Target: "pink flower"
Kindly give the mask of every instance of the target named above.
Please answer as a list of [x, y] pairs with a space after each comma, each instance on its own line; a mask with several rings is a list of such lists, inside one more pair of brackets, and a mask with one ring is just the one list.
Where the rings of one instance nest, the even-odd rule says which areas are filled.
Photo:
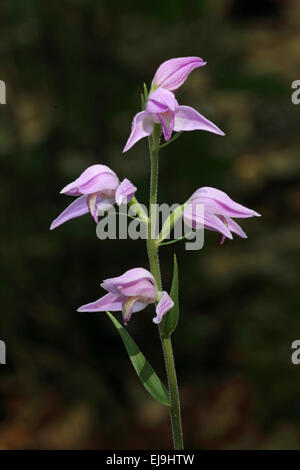
[[203, 130], [224, 136], [224, 133], [215, 125], [191, 107], [179, 105], [172, 91], [176, 90], [183, 84], [190, 72], [196, 68], [206, 64], [201, 58], [193, 57], [187, 57], [168, 60], [159, 67], [154, 77], [145, 110], [137, 114], [133, 120], [131, 133], [125, 146], [123, 152], [127, 151], [138, 141], [144, 137], [149, 136], [153, 131], [153, 123], [161, 123], [164, 137], [167, 142], [170, 138], [173, 131], [181, 132], [179, 131]]
[[206, 62], [202, 59], [198, 57], [182, 57], [168, 60], [161, 64], [157, 70], [155, 74], [151, 85], [151, 89], [161, 88], [160, 87], [170, 91], [174, 91], [178, 89], [185, 81], [189, 74], [196, 68], [206, 65]]
[[156, 315], [153, 319], [154, 323], [159, 324], [163, 316], [173, 307], [174, 303], [165, 290], [161, 292], [157, 290], [155, 279], [149, 271], [143, 268], [135, 268], [127, 271], [121, 276], [104, 280], [101, 285], [108, 293], [96, 301], [85, 305], [78, 309], [79, 312], [114, 311], [122, 311], [124, 324], [126, 325], [130, 319], [133, 312], [137, 312], [145, 308], [148, 304], [152, 304], [157, 300]]
[[[196, 229], [202, 226], [209, 230], [216, 231], [222, 234], [221, 245], [226, 238], [233, 239], [232, 232], [243, 238], [248, 238], [242, 228], [231, 218], [247, 218], [255, 216], [261, 216], [258, 213], [235, 202], [224, 192], [214, 188], [208, 187], [204, 187], [198, 189], [187, 202], [183, 214], [184, 221], [189, 226]], [[204, 218], [202, 217], [203, 212], [199, 210], [202, 205], [204, 209]]]
[[97, 224], [98, 220], [98, 213], [100, 209], [104, 209], [109, 207], [115, 203], [119, 204], [129, 202], [135, 194], [136, 188], [129, 180], [125, 179], [120, 183], [116, 174], [108, 166], [98, 164], [89, 167], [74, 181], [62, 189], [61, 193], [73, 196], [79, 196], [51, 223], [50, 230], [54, 229], [67, 221], [90, 212]]

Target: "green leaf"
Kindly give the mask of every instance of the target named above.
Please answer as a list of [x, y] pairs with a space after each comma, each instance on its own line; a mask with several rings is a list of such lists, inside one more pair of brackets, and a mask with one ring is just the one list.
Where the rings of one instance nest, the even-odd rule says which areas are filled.
[[185, 204], [182, 204], [175, 209], [164, 223], [161, 231], [158, 237], [157, 242], [159, 244], [168, 237], [171, 231], [178, 220], [181, 217], [185, 207]]
[[168, 390], [159, 378], [128, 332], [125, 329], [116, 319], [111, 313], [107, 311], [107, 314], [118, 331], [121, 337], [134, 368], [139, 378], [146, 389], [155, 400], [166, 406], [170, 406], [170, 398]]
[[179, 305], [178, 292], [179, 288], [178, 281], [178, 267], [176, 255], [174, 252], [174, 257], [173, 276], [171, 289], [170, 294], [171, 297], [174, 302], [174, 306], [165, 316], [162, 327], [162, 332], [164, 337], [170, 336], [175, 330], [177, 326], [179, 318]]

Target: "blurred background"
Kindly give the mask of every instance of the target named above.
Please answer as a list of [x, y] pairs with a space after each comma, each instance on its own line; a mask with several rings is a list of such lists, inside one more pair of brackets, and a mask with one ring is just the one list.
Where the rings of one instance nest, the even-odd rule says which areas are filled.
[[[228, 240], [220, 247], [220, 235], [206, 231], [204, 250], [186, 252], [182, 242], [160, 250], [164, 287], [170, 289], [173, 250], [177, 253], [180, 271], [180, 323], [173, 338], [181, 395], [186, 448], [203, 449], [300, 449], [300, 368], [291, 363], [291, 343], [300, 336], [299, 287], [300, 209], [299, 108], [291, 103], [291, 82], [300, 78], [300, 3], [296, 0], [165, 0], [114, 2], [95, 0], [1, 0], [0, 79], [7, 83], [7, 105], [0, 105], [1, 205], [1, 295], [0, 338], [7, 343], [7, 366], [0, 365], [0, 449], [171, 449], [168, 411], [150, 398], [136, 377], [117, 332], [105, 314], [77, 314], [77, 307], [103, 295], [100, 282], [135, 266], [148, 266], [144, 240], [100, 241], [95, 234], [95, 224], [89, 215], [70, 222], [49, 233], [50, 222], [71, 202], [68, 196], [58, 195], [62, 187], [76, 178], [87, 166], [98, 163], [109, 165], [121, 179], [128, 176], [138, 188], [138, 200], [148, 203], [149, 158], [145, 139], [138, 143], [123, 157], [121, 152], [129, 134], [133, 115], [139, 110], [143, 81], [149, 85], [158, 66], [169, 58], [194, 55], [207, 59], [207, 66], [193, 72], [176, 94], [180, 103], [193, 106], [225, 131], [226, 138], [203, 132], [184, 133], [176, 143], [161, 151], [159, 202], [183, 202], [200, 186], [214, 186], [227, 192], [235, 200], [263, 214], [261, 218], [242, 221], [249, 238]], [[134, 316], [127, 328], [161, 377], [165, 376], [159, 340], [150, 308]]]

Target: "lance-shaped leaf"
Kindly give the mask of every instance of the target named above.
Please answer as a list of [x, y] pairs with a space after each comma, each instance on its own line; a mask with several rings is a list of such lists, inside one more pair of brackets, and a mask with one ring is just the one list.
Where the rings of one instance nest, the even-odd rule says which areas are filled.
[[182, 205], [177, 207], [164, 222], [162, 229], [158, 237], [157, 242], [159, 244], [165, 239], [168, 237], [172, 229], [180, 217], [181, 217], [185, 207], [185, 204]]
[[118, 331], [124, 344], [133, 366], [139, 378], [146, 389], [155, 400], [166, 406], [170, 406], [170, 397], [167, 389], [155, 372], [132, 338], [122, 325], [121, 325], [111, 313], [107, 311], [107, 314]]
[[178, 292], [179, 288], [178, 283], [178, 267], [176, 255], [174, 252], [174, 258], [173, 275], [172, 284], [171, 288], [170, 295], [174, 303], [173, 307], [165, 316], [162, 327], [162, 332], [164, 337], [170, 336], [175, 330], [177, 326], [179, 318], [179, 299]]
[[145, 211], [134, 196], [133, 196], [129, 202], [129, 204], [128, 204], [132, 213], [140, 218], [142, 222], [148, 224], [149, 219]]

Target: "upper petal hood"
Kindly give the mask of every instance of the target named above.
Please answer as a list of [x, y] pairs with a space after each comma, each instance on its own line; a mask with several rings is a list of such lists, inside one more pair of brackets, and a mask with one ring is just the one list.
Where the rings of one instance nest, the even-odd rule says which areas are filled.
[[162, 88], [158, 88], [150, 94], [146, 106], [146, 111], [149, 113], [162, 113], [168, 111], [175, 111], [180, 107], [174, 95], [171, 91], [166, 90]]
[[74, 181], [63, 188], [60, 193], [76, 196], [82, 194], [90, 194], [94, 192], [103, 190], [108, 189], [115, 190], [119, 182], [116, 174], [109, 167], [105, 165], [97, 164], [89, 167]]
[[256, 216], [261, 216], [257, 212], [242, 205], [234, 201], [224, 192], [215, 188], [209, 187], [204, 187], [198, 189], [191, 197], [189, 200], [189, 203], [202, 203], [208, 209], [212, 212], [216, 214], [222, 215], [226, 217], [230, 217], [245, 218]]
[[104, 280], [101, 286], [108, 291], [116, 293], [120, 292], [120, 288], [132, 285], [133, 284], [142, 279], [147, 279], [151, 281], [155, 286], [155, 281], [153, 275], [147, 270], [143, 268], [135, 268], [127, 271], [122, 275], [117, 277], [111, 278]]
[[156, 288], [152, 282], [147, 279], [143, 278], [130, 284], [120, 288], [121, 294], [127, 297], [132, 297], [134, 296], [143, 301], [147, 303], [151, 303], [155, 301], [156, 295]]
[[179, 105], [173, 93], [169, 91], [162, 88], [158, 88], [149, 95], [148, 101], [146, 107], [146, 112], [152, 115], [153, 121], [161, 123], [163, 133], [166, 141], [168, 141], [170, 138], [174, 128], [175, 112], [179, 109]]
[[188, 76], [195, 68], [203, 66], [206, 64], [200, 57], [179, 57], [181, 58], [176, 58], [165, 61], [157, 70], [153, 79], [152, 83], [152, 87], [156, 88], [160, 87], [170, 91], [173, 91], [179, 88], [185, 81]]

